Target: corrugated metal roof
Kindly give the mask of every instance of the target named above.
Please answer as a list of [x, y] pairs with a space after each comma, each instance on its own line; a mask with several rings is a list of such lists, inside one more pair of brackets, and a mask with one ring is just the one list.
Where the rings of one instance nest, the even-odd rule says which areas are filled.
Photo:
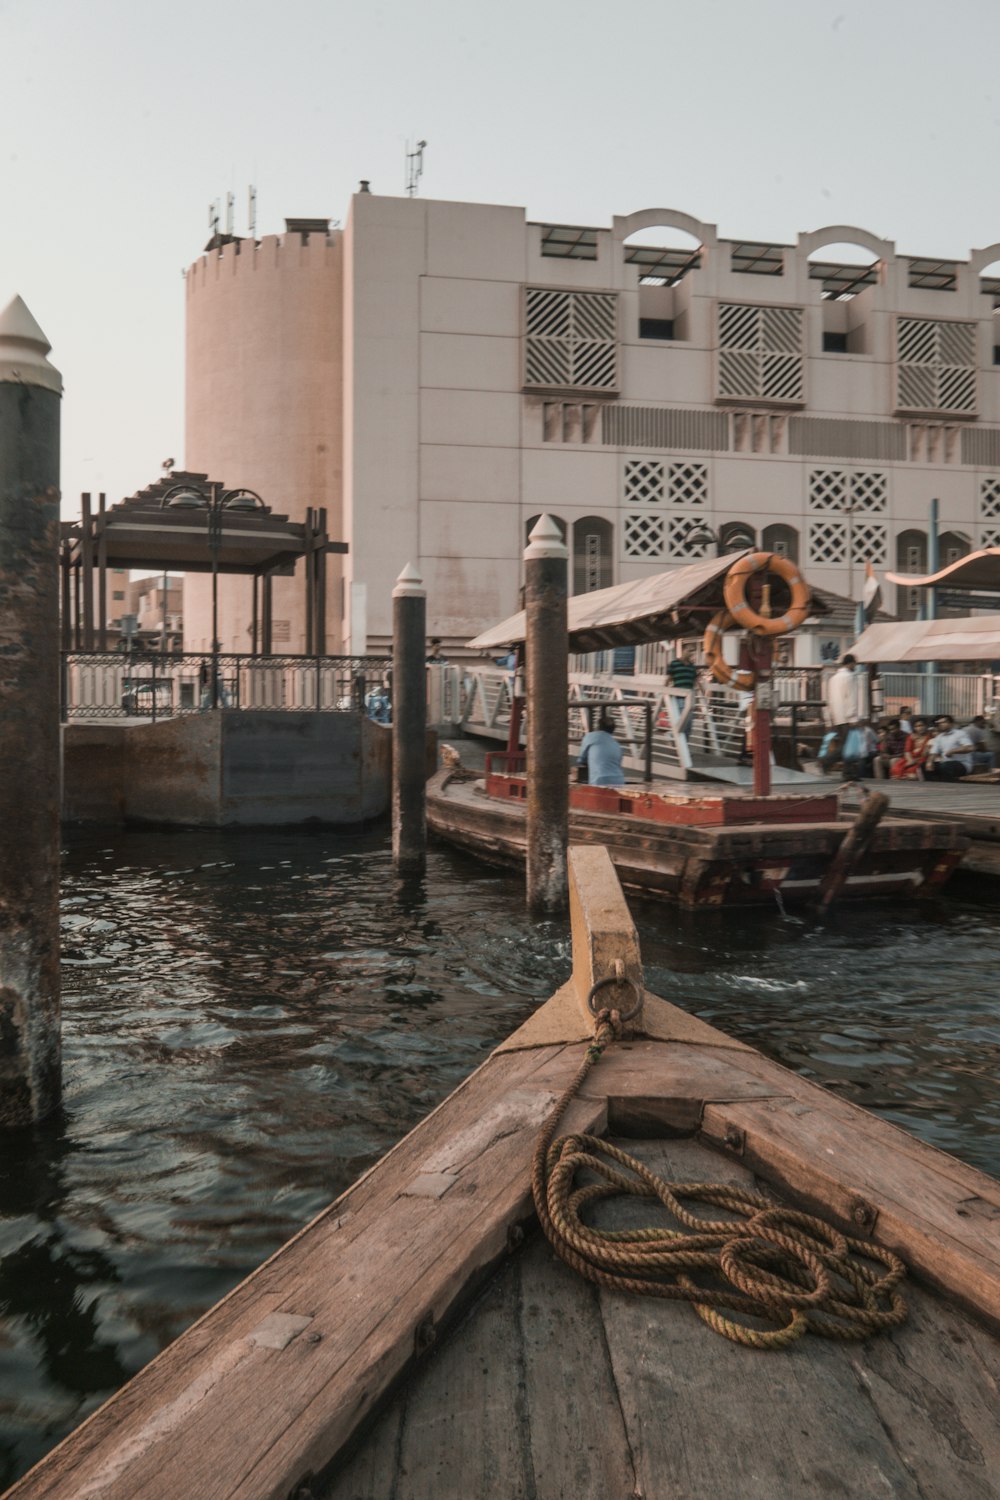
[[1000, 613], [932, 621], [877, 624], [869, 627], [849, 649], [859, 662], [984, 661], [1000, 659]]

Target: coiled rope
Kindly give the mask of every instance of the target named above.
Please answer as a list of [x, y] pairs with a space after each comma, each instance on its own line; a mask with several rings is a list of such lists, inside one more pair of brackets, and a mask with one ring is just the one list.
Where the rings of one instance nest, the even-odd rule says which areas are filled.
[[[904, 1264], [885, 1248], [847, 1237], [815, 1216], [776, 1206], [760, 1194], [725, 1184], [669, 1182], [608, 1142], [587, 1133], [554, 1138], [560, 1119], [608, 1045], [621, 1034], [621, 1012], [606, 1008], [597, 1012], [595, 1036], [575, 1077], [554, 1106], [539, 1135], [532, 1163], [532, 1190], [539, 1221], [559, 1257], [590, 1281], [605, 1287], [688, 1302], [709, 1326], [732, 1341], [759, 1349], [785, 1348], [808, 1332], [828, 1338], [857, 1341], [902, 1324], [908, 1313], [897, 1287], [906, 1274]], [[608, 1232], [585, 1223], [583, 1211], [598, 1201], [622, 1194], [659, 1201], [683, 1228], [656, 1227]], [[684, 1205], [691, 1201], [709, 1204], [739, 1217], [724, 1219], [700, 1217]], [[591, 1011], [598, 990], [616, 979], [605, 979], [594, 986], [587, 1001]], [[762, 1329], [742, 1321], [747, 1317], [773, 1325]], [[591, 1173], [590, 1181], [575, 1185], [580, 1172]]]

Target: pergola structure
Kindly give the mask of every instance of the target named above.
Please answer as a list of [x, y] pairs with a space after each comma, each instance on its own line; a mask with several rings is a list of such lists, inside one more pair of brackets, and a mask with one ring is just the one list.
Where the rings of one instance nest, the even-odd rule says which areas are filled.
[[326, 555], [347, 553], [347, 543], [328, 539], [325, 508], [308, 507], [305, 522], [295, 522], [267, 508], [223, 512], [214, 547], [210, 542], [207, 512], [189, 508], [177, 509], [163, 503], [168, 493], [184, 485], [205, 493], [223, 494], [223, 486], [202, 473], [175, 471], [109, 508], [100, 493], [95, 510], [90, 493], [81, 495], [81, 521], [63, 523], [61, 544], [62, 642], [64, 650], [107, 651], [107, 569], [114, 568], [249, 575], [254, 580], [251, 631], [254, 655], [272, 653], [271, 579], [293, 573], [300, 559], [305, 559], [305, 634], [307, 655], [326, 653]]

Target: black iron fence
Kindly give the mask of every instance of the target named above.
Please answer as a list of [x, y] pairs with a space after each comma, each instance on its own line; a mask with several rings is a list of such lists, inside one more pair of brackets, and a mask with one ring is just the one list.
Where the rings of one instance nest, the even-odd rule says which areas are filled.
[[210, 710], [214, 707], [250, 710], [339, 712], [359, 707], [381, 695], [392, 665], [389, 657], [221, 655], [105, 652], [85, 653], [68, 652], [62, 658], [62, 715], [64, 722], [134, 718], [153, 720]]

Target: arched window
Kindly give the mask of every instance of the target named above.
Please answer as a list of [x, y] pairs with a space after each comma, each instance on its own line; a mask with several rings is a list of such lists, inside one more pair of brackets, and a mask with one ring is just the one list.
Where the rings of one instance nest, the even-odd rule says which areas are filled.
[[782, 523], [777, 523], [765, 527], [762, 533], [762, 544], [763, 550], [789, 559], [794, 562], [799, 561], [799, 532], [795, 527]]
[[688, 336], [686, 304], [678, 304], [673, 291], [685, 277], [700, 266], [704, 250], [698, 237], [687, 229], [670, 224], [643, 227], [627, 237], [622, 244], [625, 263], [636, 267], [639, 294], [637, 335], [641, 339], [668, 340], [683, 339]]
[[971, 549], [970, 540], [966, 534], [954, 531], [949, 531], [940, 535], [939, 542], [939, 563], [942, 568], [951, 564], [968, 555]]
[[573, 569], [572, 590], [573, 594], [585, 593], [611, 586], [613, 582], [613, 526], [611, 522], [597, 516], [587, 516], [573, 523]]
[[[898, 534], [896, 541], [896, 573], [911, 573], [918, 576], [925, 575], [927, 571], [927, 535], [919, 529], [909, 529]], [[897, 591], [896, 613], [899, 619], [915, 619], [920, 609], [922, 590], [898, 584]]]

